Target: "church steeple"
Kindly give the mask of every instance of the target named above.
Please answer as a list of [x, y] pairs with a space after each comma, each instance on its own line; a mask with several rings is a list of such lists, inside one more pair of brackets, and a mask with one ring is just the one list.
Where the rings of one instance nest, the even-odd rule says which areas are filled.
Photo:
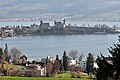
[[66, 22], [65, 24], [65, 19], [63, 19], [63, 23], [65, 26]]
[[41, 19], [40, 23], [40, 27], [43, 23], [43, 22]]

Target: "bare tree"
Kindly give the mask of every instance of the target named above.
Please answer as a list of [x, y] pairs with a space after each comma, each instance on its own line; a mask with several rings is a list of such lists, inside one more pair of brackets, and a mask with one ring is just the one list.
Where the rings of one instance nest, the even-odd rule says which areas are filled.
[[27, 61], [27, 59], [28, 59], [26, 55], [22, 55], [20, 58], [20, 64], [25, 65], [26, 65]]
[[10, 50], [10, 54], [11, 58], [13, 64], [18, 64], [18, 63], [20, 59], [21, 54], [22, 54], [20, 50], [14, 47]]
[[50, 63], [47, 63], [46, 66], [46, 77], [48, 77], [52, 76], [53, 65], [50, 61]]
[[83, 57], [84, 57], [83, 53], [79, 53], [78, 56], [78, 60], [81, 61], [82, 61]]
[[78, 51], [76, 50], [71, 50], [69, 53], [69, 57], [71, 57], [74, 61], [78, 56]]
[[60, 63], [58, 55], [56, 55], [56, 59], [53, 65], [53, 71], [55, 72], [59, 72], [60, 70]]

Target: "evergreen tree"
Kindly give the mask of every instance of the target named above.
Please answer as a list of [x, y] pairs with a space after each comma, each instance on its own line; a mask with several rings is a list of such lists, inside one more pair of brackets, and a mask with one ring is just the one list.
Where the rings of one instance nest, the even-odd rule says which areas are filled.
[[118, 41], [119, 39], [119, 43], [115, 45], [113, 46], [115, 47], [110, 47], [109, 51], [111, 55], [110, 59], [112, 60], [113, 66], [113, 70], [114, 76], [112, 77], [116, 80], [118, 80], [120, 77], [120, 35]]
[[59, 60], [60, 66], [60, 72], [63, 72], [63, 67], [62, 60]]
[[97, 70], [96, 76], [97, 80], [113, 80], [113, 65], [108, 63], [103, 55], [101, 53], [101, 57], [98, 56], [97, 60], [96, 61], [99, 68]]
[[86, 69], [89, 76], [89, 73], [93, 73], [93, 71], [94, 59], [93, 55], [90, 53], [89, 52], [87, 59], [86, 65]]
[[46, 64], [49, 63], [50, 63], [50, 61], [48, 57], [48, 55], [46, 59]]
[[64, 51], [63, 56], [63, 66], [65, 73], [68, 69], [68, 56], [66, 55], [66, 51]]
[[0, 60], [2, 57], [3, 53], [3, 49], [1, 47], [0, 49]]
[[56, 60], [60, 61], [59, 60], [59, 58], [57, 54], [56, 56]]
[[0, 63], [2, 63], [2, 61], [5, 61], [4, 53], [2, 48], [0, 48]]
[[110, 59], [108, 60], [107, 61], [103, 55], [102, 54], [100, 58], [99, 56], [96, 61], [98, 65], [99, 68], [98, 68], [96, 76], [97, 78], [97, 80], [119, 80], [120, 78], [120, 35], [118, 41], [119, 39], [119, 43], [114, 45], [114, 47], [110, 47], [110, 49], [108, 49], [111, 56], [107, 57]]
[[8, 63], [9, 59], [8, 49], [7, 42], [5, 45], [4, 53], [5, 57], [5, 61], [7, 61]]

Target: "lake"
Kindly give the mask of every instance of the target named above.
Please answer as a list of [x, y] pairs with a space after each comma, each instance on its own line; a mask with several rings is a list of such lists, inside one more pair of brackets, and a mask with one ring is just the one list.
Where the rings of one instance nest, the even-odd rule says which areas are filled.
[[109, 54], [107, 47], [108, 49], [111, 46], [113, 46], [113, 44], [118, 42], [118, 35], [116, 34], [108, 34], [106, 35], [49, 35], [33, 36], [21, 36], [6, 38], [2, 40], [0, 40], [0, 46], [4, 46], [5, 43], [7, 43], [9, 48], [9, 50], [13, 47], [15, 47], [21, 50], [22, 53], [28, 56], [29, 60], [34, 60], [32, 59], [39, 60], [40, 60], [41, 57], [52, 56], [54, 56], [58, 54], [60, 56], [62, 56], [63, 52], [63, 51], [67, 51], [68, 54], [72, 49], [76, 49], [79, 53], [83, 53], [84, 57], [85, 60], [87, 56], [87, 55], [89, 52], [93, 53], [95, 57], [101, 53], [106, 56]]

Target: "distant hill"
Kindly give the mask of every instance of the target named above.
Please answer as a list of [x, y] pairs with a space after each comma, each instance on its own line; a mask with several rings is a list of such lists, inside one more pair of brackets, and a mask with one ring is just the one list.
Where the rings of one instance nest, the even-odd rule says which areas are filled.
[[120, 19], [120, 0], [0, 0], [0, 17], [1, 19], [10, 18], [42, 18], [63, 18], [65, 17], [75, 19], [99, 19], [97, 18], [102, 19], [100, 18], [109, 19]]

